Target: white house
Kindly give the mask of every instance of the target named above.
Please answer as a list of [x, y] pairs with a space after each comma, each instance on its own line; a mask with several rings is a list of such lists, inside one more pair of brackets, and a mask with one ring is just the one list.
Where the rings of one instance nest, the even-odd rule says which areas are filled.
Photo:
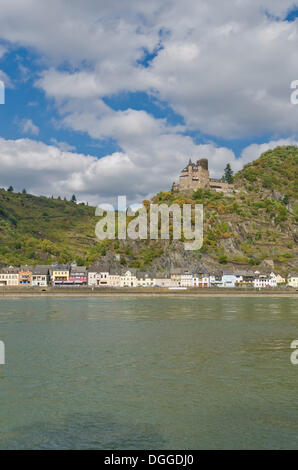
[[268, 288], [277, 286], [277, 279], [276, 275], [272, 272], [269, 274], [257, 274], [254, 280], [254, 287], [257, 288], [263, 288], [268, 287]]
[[193, 287], [201, 287], [199, 288], [206, 287], [210, 287], [210, 276], [206, 273], [197, 273], [199, 274], [194, 274], [193, 279]]
[[193, 287], [193, 274], [187, 271], [186, 271], [181, 274], [181, 279], [180, 283], [181, 287], [185, 287], [190, 288], [188, 287]]
[[239, 283], [240, 278], [234, 274], [233, 273], [225, 272], [222, 275], [221, 284], [218, 286], [228, 288], [234, 288], [236, 285], [237, 280]]
[[137, 286], [140, 287], [152, 287], [156, 284], [156, 280], [154, 279], [154, 275], [150, 273], [144, 272], [140, 272], [136, 274], [137, 280]]
[[136, 275], [136, 270], [134, 269], [130, 269], [121, 274], [120, 279], [120, 287], [137, 287], [138, 283]]
[[155, 283], [154, 285], [158, 287], [166, 287], [164, 288], [174, 287], [178, 286], [178, 283], [166, 275], [162, 273], [156, 273], [155, 276], [155, 280], [154, 278]]
[[1, 270], [0, 275], [0, 286], [18, 286], [19, 281], [18, 270], [17, 268], [10, 267], [5, 269]]
[[233, 273], [229, 271], [226, 271], [221, 274], [217, 273], [210, 274], [209, 280], [210, 284], [210, 286], [218, 287], [231, 288], [235, 287], [237, 282], [239, 282], [242, 276], [238, 276]]
[[109, 285], [109, 272], [106, 271], [102, 272], [96, 272], [92, 271], [88, 273], [88, 286], [94, 287], [105, 286], [103, 287], [108, 287]]
[[298, 288], [298, 274], [296, 273], [292, 274], [291, 273], [288, 277], [287, 282], [288, 286], [296, 288]]
[[93, 287], [97, 286], [97, 279], [98, 273], [93, 271], [89, 272], [88, 273], [88, 286]]
[[44, 287], [48, 286], [50, 277], [49, 274], [49, 267], [47, 266], [40, 265], [35, 267], [34, 267], [32, 271], [32, 286], [38, 287], [36, 286]]

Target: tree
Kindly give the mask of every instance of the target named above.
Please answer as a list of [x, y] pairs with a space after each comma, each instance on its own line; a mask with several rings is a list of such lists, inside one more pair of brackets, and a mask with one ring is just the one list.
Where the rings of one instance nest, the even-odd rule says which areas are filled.
[[225, 168], [224, 173], [224, 179], [227, 183], [231, 184], [233, 181], [233, 172], [229, 163], [228, 163]]
[[27, 194], [25, 187], [22, 191], [22, 194]]
[[287, 195], [284, 195], [283, 200], [282, 199], [283, 204], [288, 205], [289, 203], [289, 195], [285, 194]]
[[76, 201], [76, 197], [73, 193], [71, 200], [73, 203], [76, 203], [77, 199]]
[[10, 187], [6, 190], [9, 192], [13, 192], [13, 187], [12, 186], [8, 186]]

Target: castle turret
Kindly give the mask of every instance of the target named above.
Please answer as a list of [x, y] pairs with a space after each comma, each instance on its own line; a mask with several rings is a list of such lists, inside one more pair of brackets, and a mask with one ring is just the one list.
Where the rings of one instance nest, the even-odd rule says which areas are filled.
[[208, 159], [204, 158], [201, 159], [197, 161], [197, 165], [202, 167], [203, 168], [208, 171]]

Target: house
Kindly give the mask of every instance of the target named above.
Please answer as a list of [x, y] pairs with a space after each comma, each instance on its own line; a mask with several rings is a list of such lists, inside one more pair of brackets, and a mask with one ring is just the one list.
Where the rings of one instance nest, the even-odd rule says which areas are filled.
[[77, 266], [76, 263], [72, 263], [70, 268], [69, 279], [69, 283], [73, 285], [87, 285], [87, 271], [86, 267], [82, 266]]
[[210, 273], [209, 277], [209, 281], [210, 287], [217, 287], [222, 286], [222, 274], [218, 272], [214, 272], [216, 273]]
[[33, 268], [32, 273], [32, 286], [37, 286], [44, 287], [48, 286], [49, 282], [49, 266], [43, 265], [38, 265]]
[[181, 286], [182, 275], [183, 271], [181, 268], [172, 268], [171, 271], [170, 278], [174, 285], [178, 287], [179, 286]]
[[120, 287], [137, 287], [138, 283], [136, 275], [136, 270], [135, 268], [131, 268], [128, 270], [123, 272], [120, 277]]
[[136, 274], [137, 282], [137, 286], [140, 287], [152, 287], [155, 285], [155, 281], [154, 277], [152, 273], [144, 272], [139, 272], [137, 273]]
[[110, 287], [120, 287], [120, 275], [118, 271], [116, 270], [111, 269], [109, 273], [109, 278], [108, 282]]
[[202, 267], [203, 268], [197, 268], [194, 273], [193, 276], [193, 287], [201, 287], [199, 288], [206, 287], [210, 287], [210, 278], [209, 274], [206, 269]]
[[177, 285], [177, 283], [166, 274], [162, 273], [155, 273], [154, 278], [155, 284], [153, 284], [157, 287], [165, 287], [163, 288], [176, 287]]
[[269, 274], [256, 274], [256, 276], [254, 280], [254, 287], [257, 288], [263, 288], [268, 287], [266, 288], [276, 287], [277, 285], [277, 280], [276, 275], [272, 272]]
[[18, 275], [19, 269], [11, 266], [10, 267], [2, 269], [0, 272], [0, 286], [18, 286], [19, 281], [19, 277]]
[[240, 271], [236, 271], [235, 273], [236, 277], [236, 281], [235, 285], [239, 287], [253, 287], [254, 285], [255, 273], [252, 271], [246, 270], [242, 270]]
[[189, 271], [185, 270], [187, 271], [182, 272], [181, 277], [181, 284], [180, 282], [181, 287], [186, 287], [188, 288], [193, 287], [193, 273]]
[[22, 267], [21, 267], [18, 274], [19, 278], [19, 285], [22, 286], [32, 286], [32, 268], [27, 265]]
[[53, 285], [65, 285], [69, 284], [69, 279], [70, 269], [68, 265], [54, 265], [56, 266], [52, 266], [50, 271], [51, 275], [51, 280]]
[[93, 287], [97, 286], [97, 277], [99, 273], [98, 273], [94, 271], [89, 271], [88, 274], [88, 286]]
[[103, 271], [97, 274], [100, 274], [97, 277], [98, 284], [96, 285], [106, 287], [109, 285], [109, 272], [107, 271]]
[[233, 272], [229, 271], [224, 271], [222, 275], [221, 284], [218, 286], [228, 288], [232, 288], [236, 287], [236, 284], [237, 280], [239, 282], [241, 278], [241, 276], [236, 276]]
[[298, 288], [298, 275], [297, 273], [293, 273], [288, 276], [287, 282], [288, 286], [295, 288]]
[[88, 285], [94, 287], [100, 287], [98, 286], [104, 287], [108, 287], [110, 284], [109, 280], [110, 276], [109, 272], [110, 271], [107, 270], [98, 272], [94, 271], [90, 271], [88, 274]]
[[286, 279], [279, 274], [276, 275], [277, 282], [278, 286], [280, 284], [286, 284]]

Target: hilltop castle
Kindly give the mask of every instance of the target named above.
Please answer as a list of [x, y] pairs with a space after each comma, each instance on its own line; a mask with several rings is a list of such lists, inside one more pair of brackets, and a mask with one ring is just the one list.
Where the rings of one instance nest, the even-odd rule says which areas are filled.
[[227, 192], [233, 190], [233, 185], [218, 179], [214, 179], [210, 178], [209, 174], [208, 165], [208, 160], [204, 158], [194, 163], [190, 159], [188, 164], [181, 172], [178, 184], [173, 182], [172, 191], [177, 192], [188, 190], [196, 191], [199, 188], [208, 189], [212, 189]]

